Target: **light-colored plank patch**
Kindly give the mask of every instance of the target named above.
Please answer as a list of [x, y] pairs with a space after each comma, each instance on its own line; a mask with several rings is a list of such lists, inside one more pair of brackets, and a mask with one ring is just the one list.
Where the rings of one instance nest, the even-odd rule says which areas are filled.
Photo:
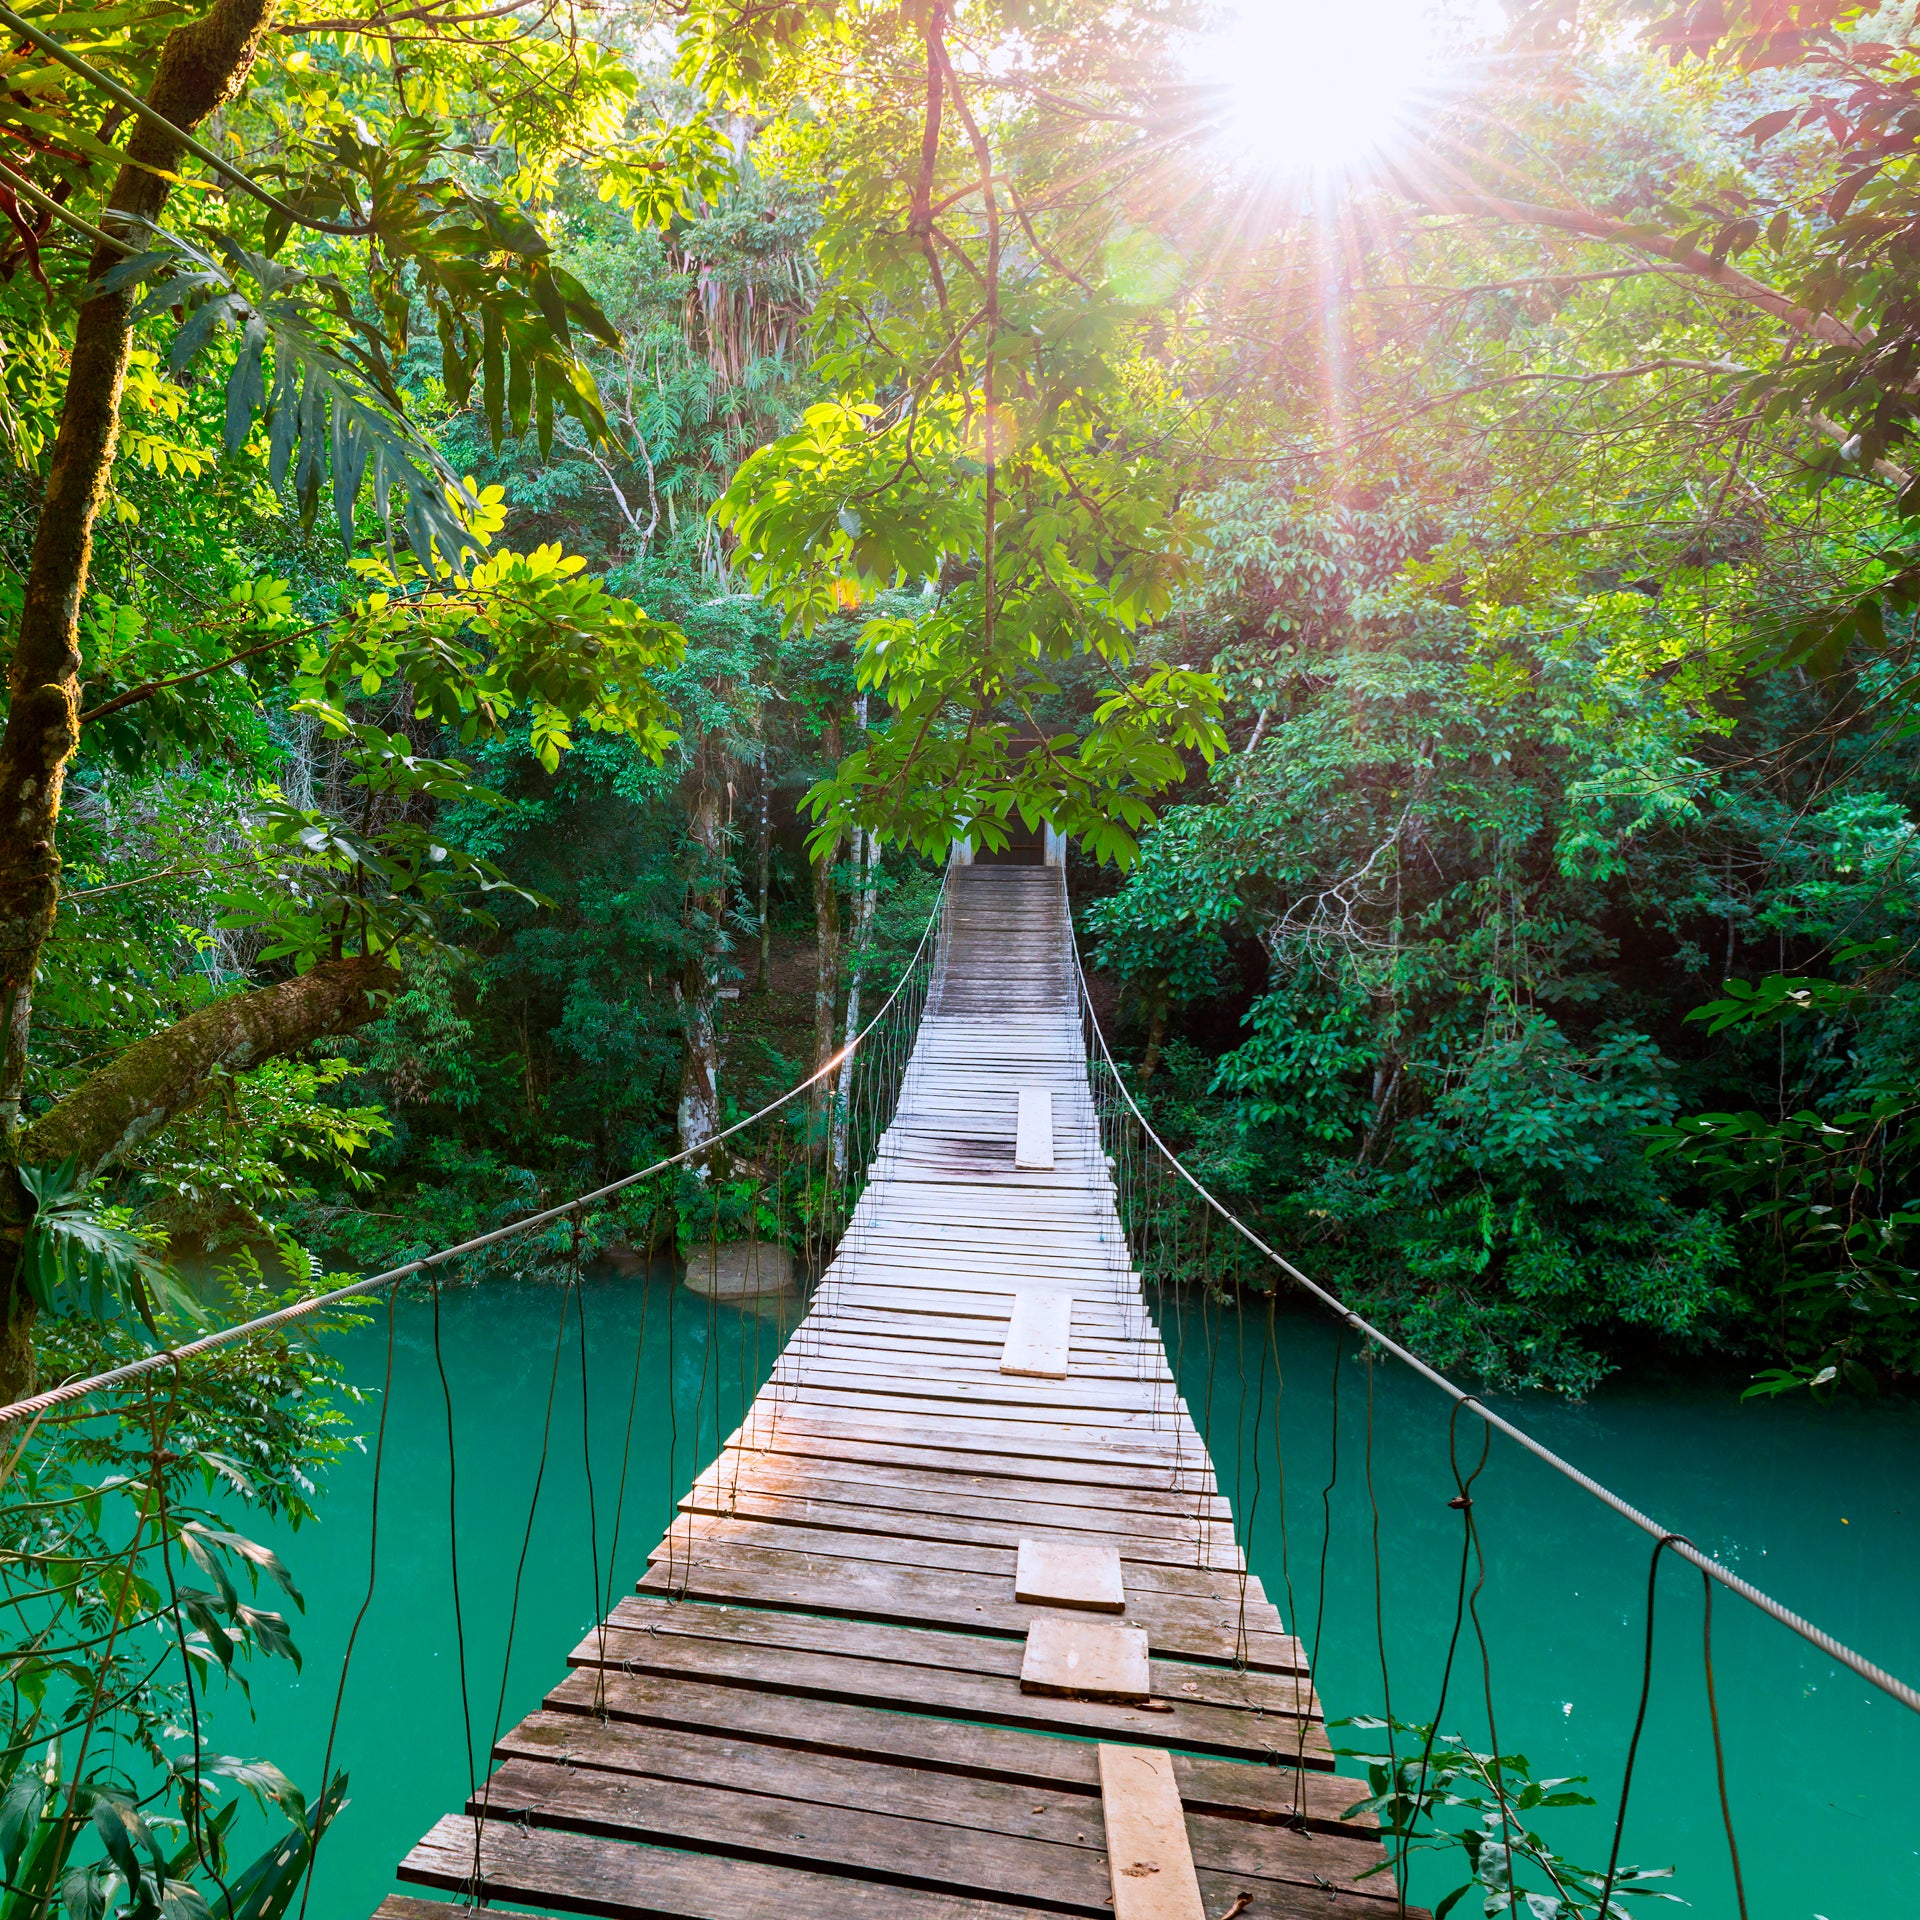
[[999, 1368], [1002, 1373], [1056, 1379], [1068, 1377], [1073, 1299], [1072, 1295], [1023, 1292], [1016, 1296]]
[[1054, 1168], [1053, 1094], [1047, 1089], [1023, 1088], [1019, 1091], [1015, 1162], [1016, 1170], [1050, 1170]]
[[1151, 1690], [1147, 1633], [1143, 1628], [1063, 1614], [1035, 1619], [1028, 1631], [1020, 1679], [1022, 1692], [1132, 1701], [1146, 1700]]
[[1050, 1605], [1102, 1613], [1123, 1613], [1127, 1601], [1116, 1547], [1023, 1537], [1018, 1540], [1014, 1598], [1022, 1604]]
[[1206, 1920], [1170, 1754], [1162, 1750], [1102, 1743], [1097, 1752], [1115, 1920]]

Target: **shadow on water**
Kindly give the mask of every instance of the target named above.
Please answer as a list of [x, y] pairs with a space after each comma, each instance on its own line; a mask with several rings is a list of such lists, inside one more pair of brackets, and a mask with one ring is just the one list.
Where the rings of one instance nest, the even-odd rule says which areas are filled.
[[394, 1887], [395, 1864], [440, 1816], [456, 1811], [468, 1793], [467, 1717], [479, 1778], [493, 1726], [509, 1727], [565, 1675], [567, 1655], [604, 1610], [639, 1578], [680, 1497], [733, 1429], [776, 1358], [795, 1304], [704, 1300], [664, 1269], [590, 1272], [582, 1289], [586, 1325], [585, 1416], [578, 1314], [571, 1311], [555, 1357], [564, 1286], [487, 1282], [442, 1294], [440, 1347], [453, 1406], [460, 1581], [468, 1674], [464, 1712], [453, 1608], [447, 1424], [428, 1298], [400, 1298], [392, 1319], [392, 1380], [379, 1493], [378, 1555], [368, 1604], [375, 1440], [388, 1353], [387, 1310], [337, 1344], [352, 1382], [373, 1396], [350, 1413], [357, 1445], [328, 1477], [317, 1524], [270, 1539], [308, 1600], [293, 1627], [306, 1664], [297, 1678], [278, 1660], [252, 1668], [253, 1722], [239, 1693], [213, 1694], [212, 1719], [224, 1751], [273, 1759], [310, 1794], [318, 1781], [348, 1638], [364, 1602], [333, 1755], [350, 1777], [351, 1804], [321, 1848], [308, 1912], [332, 1920], [368, 1915]]
[[[1339, 1363], [1338, 1475], [1333, 1474], [1335, 1331], [1325, 1320], [1279, 1312], [1269, 1360], [1266, 1308], [1220, 1308], [1189, 1297], [1159, 1313], [1176, 1372], [1234, 1506], [1254, 1574], [1309, 1646], [1319, 1636], [1317, 1682], [1329, 1716], [1391, 1710], [1401, 1722], [1431, 1721], [1457, 1601], [1463, 1530], [1449, 1458], [1449, 1403], [1391, 1359], [1369, 1367], [1346, 1338]], [[1580, 1407], [1544, 1399], [1489, 1402], [1628, 1499], [1845, 1642], [1909, 1681], [1920, 1676], [1920, 1405], [1742, 1402], [1722, 1387], [1642, 1393], [1619, 1383]], [[1488, 1675], [1501, 1744], [1543, 1775], [1588, 1774], [1598, 1807], [1542, 1812], [1537, 1829], [1575, 1863], [1604, 1868], [1643, 1671], [1650, 1539], [1532, 1457], [1496, 1437], [1473, 1497], [1485, 1562], [1486, 1669], [1468, 1619], [1442, 1725], [1486, 1749]], [[1754, 1920], [1836, 1920], [1910, 1910], [1920, 1884], [1920, 1719], [1723, 1589], [1713, 1609], [1714, 1665], [1733, 1813]], [[1671, 1887], [1700, 1916], [1736, 1915], [1703, 1683], [1701, 1577], [1666, 1555], [1659, 1575], [1652, 1695], [1631, 1794], [1622, 1861], [1677, 1868]], [[1430, 1905], [1461, 1880], [1458, 1855], [1415, 1875], [1410, 1897]], [[1464, 1473], [1472, 1469], [1484, 1429], [1464, 1413], [1457, 1426]], [[1329, 1481], [1324, 1621], [1317, 1619]]]

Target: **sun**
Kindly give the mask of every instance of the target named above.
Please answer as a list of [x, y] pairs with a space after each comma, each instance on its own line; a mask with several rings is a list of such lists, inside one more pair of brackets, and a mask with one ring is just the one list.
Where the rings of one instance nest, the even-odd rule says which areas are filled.
[[1194, 39], [1187, 63], [1190, 79], [1208, 95], [1216, 145], [1235, 170], [1276, 180], [1338, 175], [1361, 169], [1401, 141], [1446, 64], [1448, 35], [1435, 0], [1241, 0], [1222, 11], [1216, 30]]

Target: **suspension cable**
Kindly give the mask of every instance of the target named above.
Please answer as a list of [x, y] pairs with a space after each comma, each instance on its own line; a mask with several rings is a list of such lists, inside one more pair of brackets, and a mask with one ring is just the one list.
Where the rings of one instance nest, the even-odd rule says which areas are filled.
[[330, 1306], [368, 1298], [406, 1278], [579, 1213], [655, 1175], [708, 1154], [714, 1147], [780, 1110], [834, 1074], [874, 1032], [913, 979], [940, 919], [946, 894], [945, 876], [924, 930], [895, 987], [862, 1030], [807, 1077], [754, 1114], [669, 1157], [570, 1200], [368, 1278], [349, 1283], [181, 1345], [160, 1350], [114, 1368], [53, 1387], [0, 1408], [0, 1427], [23, 1418], [36, 1417], [98, 1390], [303, 1319]]
[[[1787, 1607], [1645, 1513], [1469, 1393], [1363, 1317], [1264, 1241], [1209, 1191], [1161, 1139], [1139, 1107], [1114, 1060], [1096, 1014], [1076, 936], [1072, 937], [1073, 957], [1087, 1023], [1124, 1102], [1147, 1139], [1198, 1198], [1258, 1252], [1356, 1332], [1367, 1338], [1452, 1399], [1656, 1540], [1667, 1541], [1668, 1549], [1909, 1709], [1920, 1713], [1920, 1689], [1897, 1677]], [[15, 1410], [0, 1410], [0, 1419]]]

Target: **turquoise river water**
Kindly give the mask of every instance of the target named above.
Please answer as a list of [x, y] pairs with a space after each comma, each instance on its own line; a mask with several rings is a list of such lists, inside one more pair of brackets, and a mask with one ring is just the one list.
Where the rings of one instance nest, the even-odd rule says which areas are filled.
[[[375, 1393], [359, 1412], [367, 1442], [333, 1470], [318, 1523], [277, 1541], [309, 1602], [296, 1628], [306, 1667], [255, 1666], [251, 1710], [237, 1693], [211, 1703], [222, 1747], [273, 1759], [312, 1787], [341, 1695], [333, 1764], [350, 1774], [351, 1803], [322, 1848], [308, 1913], [326, 1920], [364, 1920], [391, 1889], [398, 1858], [468, 1791], [467, 1720], [477, 1760], [492, 1734], [537, 1704], [598, 1612], [637, 1578], [679, 1495], [736, 1423], [776, 1353], [779, 1323], [705, 1302], [659, 1274], [587, 1283], [585, 1389], [575, 1321], [555, 1364], [559, 1290], [497, 1282], [445, 1295], [441, 1345], [454, 1411], [467, 1708], [453, 1623], [446, 1413], [425, 1302], [396, 1309], [376, 1560], [369, 1592], [374, 1433], [388, 1352], [385, 1314], [340, 1344], [352, 1380]], [[1430, 1388], [1394, 1366], [1340, 1356], [1337, 1475], [1333, 1470], [1335, 1343], [1331, 1328], [1303, 1316], [1242, 1312], [1186, 1304], [1166, 1317], [1176, 1368], [1236, 1510], [1252, 1567], [1296, 1630], [1318, 1646], [1317, 1677], [1328, 1711], [1429, 1719], [1453, 1626], [1463, 1532], [1448, 1460], [1448, 1410]], [[1657, 1517], [1898, 1674], [1920, 1677], [1920, 1406], [1742, 1403], [1721, 1386], [1643, 1394], [1616, 1386], [1577, 1408], [1539, 1399], [1503, 1409]], [[1714, 1655], [1730, 1796], [1753, 1920], [1864, 1920], [1920, 1906], [1920, 1719], [1724, 1592], [1714, 1608]], [[1601, 1805], [1536, 1816], [1563, 1858], [1604, 1866], [1642, 1674], [1649, 1540], [1512, 1445], [1497, 1441], [1474, 1492], [1488, 1575], [1480, 1601], [1501, 1743], [1543, 1775], [1588, 1774]], [[1700, 1577], [1669, 1557], [1660, 1573], [1653, 1689], [1632, 1790], [1622, 1858], [1676, 1869], [1668, 1886], [1699, 1916], [1736, 1915], [1702, 1683]], [[1442, 1725], [1486, 1747], [1486, 1676], [1469, 1626]], [[1416, 1870], [1412, 1895], [1432, 1904], [1462, 1878], [1451, 1859]], [[1461, 1446], [1477, 1454], [1478, 1424], [1466, 1418]], [[342, 1695], [342, 1657], [363, 1608]]]

